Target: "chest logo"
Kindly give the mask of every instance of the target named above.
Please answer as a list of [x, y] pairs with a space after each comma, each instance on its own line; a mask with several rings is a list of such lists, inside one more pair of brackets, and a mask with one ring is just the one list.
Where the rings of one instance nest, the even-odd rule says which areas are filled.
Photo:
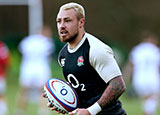
[[63, 58], [62, 60], [61, 58], [61, 62], [62, 68], [65, 64], [65, 58]]
[[84, 60], [83, 56], [80, 56], [77, 61], [77, 65], [80, 66], [84, 65]]

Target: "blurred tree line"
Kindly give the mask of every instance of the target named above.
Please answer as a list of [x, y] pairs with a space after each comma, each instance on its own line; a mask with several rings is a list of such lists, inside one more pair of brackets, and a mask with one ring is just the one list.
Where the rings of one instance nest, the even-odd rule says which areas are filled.
[[[159, 4], [160, 6], [160, 1], [158, 0], [101, 0], [74, 0], [83, 5], [86, 11], [86, 25], [85, 27], [87, 32], [91, 33], [96, 36], [102, 40], [106, 43], [114, 47], [116, 47], [122, 51], [128, 53], [133, 46], [137, 44], [140, 38], [141, 31], [147, 30], [154, 31], [158, 35], [160, 35], [160, 12], [159, 14], [160, 9]], [[10, 49], [15, 49], [20, 41], [24, 36], [28, 35], [28, 6], [4, 6], [0, 5], [0, 39], [7, 43]], [[50, 25], [53, 30], [53, 37], [55, 42], [57, 46], [57, 53], [60, 49], [64, 45], [59, 42], [57, 33], [56, 24], [56, 18], [59, 7], [63, 4], [71, 0], [43, 0], [43, 6], [44, 24]]]

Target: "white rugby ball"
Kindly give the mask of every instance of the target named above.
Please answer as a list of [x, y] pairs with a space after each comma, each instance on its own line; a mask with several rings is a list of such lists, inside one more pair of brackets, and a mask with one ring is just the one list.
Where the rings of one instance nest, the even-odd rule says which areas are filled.
[[49, 103], [53, 104], [57, 109], [57, 110], [62, 112], [63, 113], [67, 113], [72, 111], [76, 109], [78, 104], [78, 97], [74, 89], [72, 89], [70, 85], [66, 82], [60, 79], [56, 78], [52, 78], [48, 80], [45, 84], [44, 89], [44, 93], [48, 99]]

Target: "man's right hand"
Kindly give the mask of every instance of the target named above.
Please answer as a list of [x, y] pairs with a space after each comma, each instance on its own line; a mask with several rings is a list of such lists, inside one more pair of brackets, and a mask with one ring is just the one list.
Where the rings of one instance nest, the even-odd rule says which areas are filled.
[[[61, 114], [59, 113], [66, 114], [66, 112], [64, 111], [62, 111], [56, 107], [50, 102], [49, 101], [47, 105], [52, 111], [56, 111], [56, 113]], [[45, 98], [47, 98], [47, 97], [43, 92], [42, 96]]]

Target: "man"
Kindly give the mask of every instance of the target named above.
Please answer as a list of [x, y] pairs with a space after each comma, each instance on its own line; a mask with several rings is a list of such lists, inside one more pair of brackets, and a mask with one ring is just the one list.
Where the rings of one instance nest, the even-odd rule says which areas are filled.
[[6, 77], [7, 71], [9, 67], [10, 61], [10, 53], [7, 46], [1, 41], [0, 42], [0, 115], [4, 115], [7, 114], [7, 103], [5, 98], [6, 84]]
[[[50, 57], [52, 54], [54, 49], [54, 45], [51, 38], [52, 34], [52, 33], [51, 29], [47, 26], [44, 26], [39, 34], [30, 35], [26, 37], [20, 42], [19, 47], [19, 51], [21, 52], [22, 56], [22, 61], [20, 71], [20, 82], [21, 90], [19, 98], [20, 101], [17, 103], [17, 107], [18, 106], [15, 114], [22, 114], [25, 112], [26, 106], [28, 103], [29, 99], [33, 99], [31, 101], [37, 104], [38, 101], [39, 106], [38, 113], [39, 115], [43, 115], [44, 113], [42, 112], [45, 112], [45, 115], [47, 115], [46, 110], [42, 109], [44, 108], [43, 100], [38, 96], [40, 95], [43, 89], [43, 85], [47, 79], [49, 79], [51, 76], [51, 69], [49, 64], [50, 58]], [[45, 105], [46, 109], [49, 109], [46, 107]], [[49, 110], [48, 113], [49, 115]]]
[[159, 72], [160, 62], [160, 51], [158, 47], [158, 42], [159, 44], [158, 38], [157, 36], [149, 32], [144, 32], [141, 39], [143, 40], [131, 50], [129, 60], [125, 66], [124, 69], [124, 73], [126, 80], [126, 82], [130, 83], [129, 80], [130, 80], [129, 77], [132, 76], [133, 78], [132, 80], [133, 86], [135, 90], [139, 97], [143, 100], [143, 104], [142, 106], [144, 115], [154, 115], [158, 106], [158, 97], [160, 85], [160, 76]]
[[[75, 113], [78, 115], [93, 115], [97, 114], [102, 115], [126, 115], [125, 111], [121, 108], [121, 103], [118, 99], [125, 90], [125, 85], [122, 77], [121, 72], [116, 62], [111, 48], [103, 43], [95, 37], [87, 33], [84, 28], [85, 20], [85, 15], [84, 8], [80, 5], [76, 3], [67, 3], [61, 7], [58, 14], [56, 19], [57, 23], [58, 32], [60, 37], [60, 40], [67, 43], [60, 52], [59, 55], [58, 60], [63, 70], [63, 73], [65, 78], [77, 92], [79, 99], [79, 104], [77, 109], [73, 112], [68, 113], [71, 115]], [[55, 107], [52, 107], [52, 111], [56, 109]]]

